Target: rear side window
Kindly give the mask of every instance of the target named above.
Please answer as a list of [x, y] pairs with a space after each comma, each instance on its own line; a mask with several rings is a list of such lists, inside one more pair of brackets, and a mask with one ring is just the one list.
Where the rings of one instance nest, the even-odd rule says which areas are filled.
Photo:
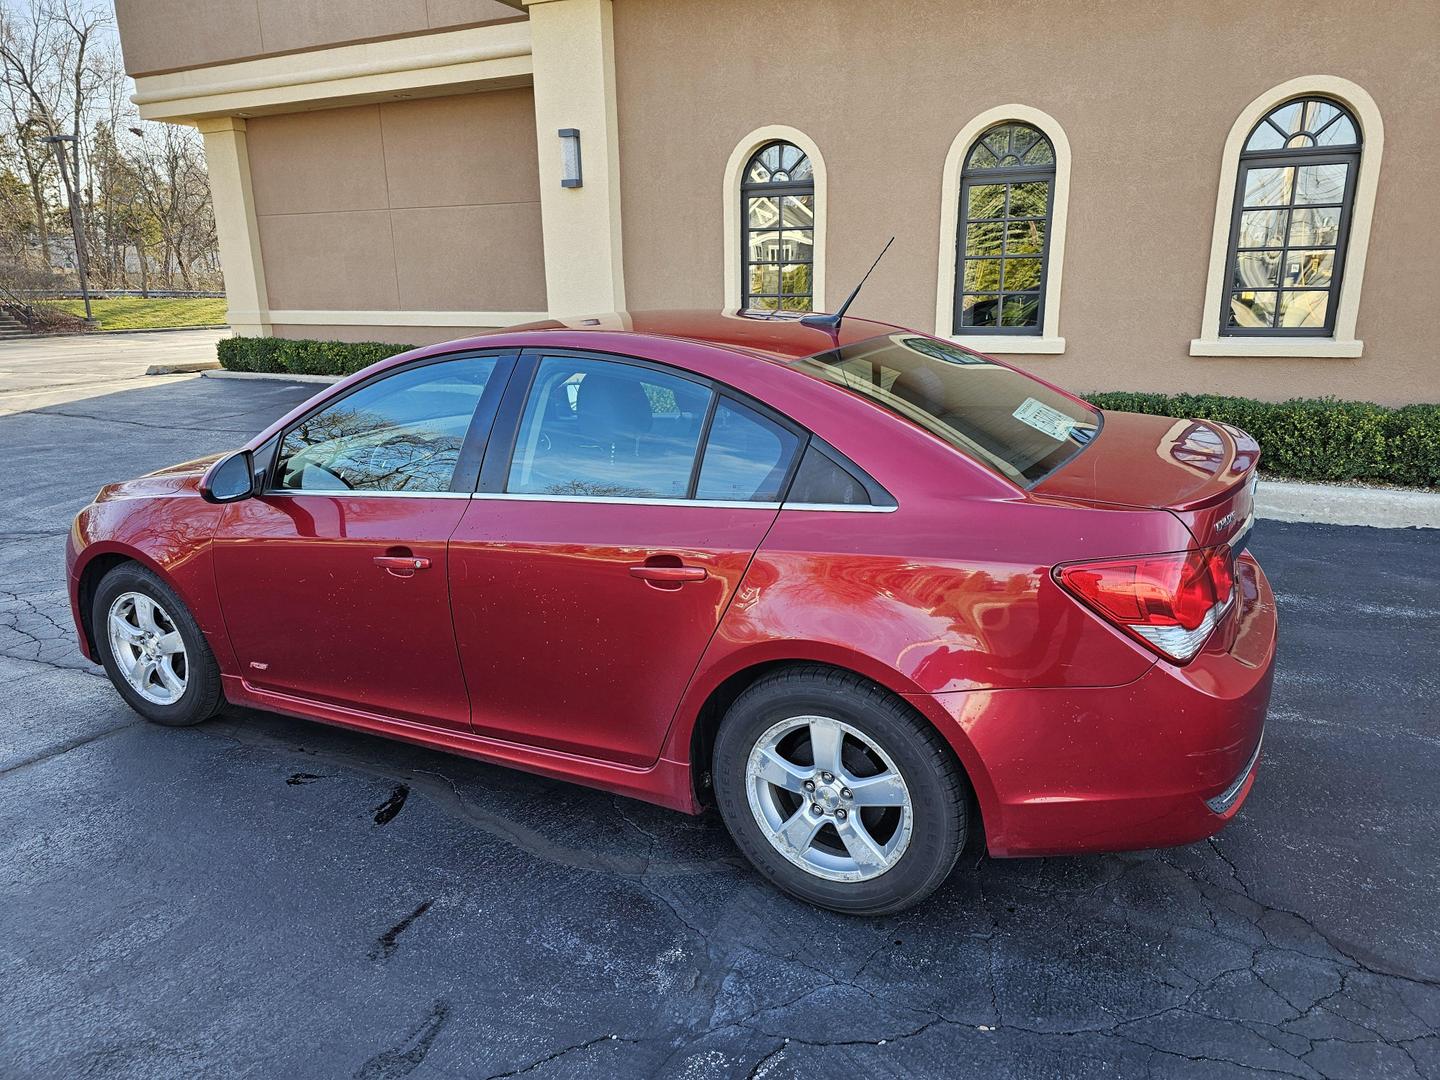
[[646, 367], [583, 357], [547, 356], [540, 361], [527, 402], [505, 490], [516, 493], [603, 497], [686, 499], [701, 434], [712, 394], [708, 387]]
[[798, 362], [797, 368], [868, 398], [940, 438], [973, 459], [1022, 486], [1029, 487], [1076, 455], [1093, 437], [1100, 422], [1098, 412], [1020, 372], [944, 341], [915, 334], [893, 334], [848, 345]]
[[481, 397], [498, 363], [495, 356], [462, 358], [409, 368], [371, 382], [299, 423], [285, 435], [279, 451], [275, 483], [280, 490], [330, 492], [448, 492], [467, 432]]
[[778, 502], [800, 441], [797, 435], [745, 406], [722, 398], [717, 404], [711, 424], [695, 496], [702, 500]]

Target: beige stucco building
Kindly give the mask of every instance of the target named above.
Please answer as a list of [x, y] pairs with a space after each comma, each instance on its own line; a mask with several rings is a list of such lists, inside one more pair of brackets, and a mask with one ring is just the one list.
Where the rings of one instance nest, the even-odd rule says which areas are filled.
[[197, 125], [206, 142], [232, 323], [240, 333], [424, 343], [541, 317], [672, 306], [834, 308], [892, 234], [897, 239], [853, 311], [937, 332], [1020, 363], [1070, 388], [1204, 391], [1271, 398], [1328, 395], [1393, 403], [1440, 400], [1440, 357], [1429, 322], [1440, 300], [1440, 224], [1430, 199], [1440, 142], [1440, 3], [1406, 0], [1375, 6], [1036, 0], [558, 0], [116, 0], [123, 48], [144, 117]]

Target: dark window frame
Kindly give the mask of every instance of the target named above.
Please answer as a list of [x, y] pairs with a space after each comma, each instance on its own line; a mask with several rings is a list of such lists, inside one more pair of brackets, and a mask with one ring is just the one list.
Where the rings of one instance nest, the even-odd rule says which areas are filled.
[[[1016, 119], [1006, 119], [990, 125], [974, 139], [966, 150], [960, 185], [956, 249], [956, 267], [952, 312], [952, 335], [957, 336], [1043, 336], [1048, 292], [1049, 264], [1057, 169], [1053, 140], [1039, 126]], [[1033, 290], [993, 290], [998, 299], [997, 319], [1002, 315], [1006, 297], [1035, 294], [1037, 306], [1035, 323], [1028, 326], [966, 325], [963, 320], [963, 302], [967, 296], [992, 295], [988, 292], [973, 291], [965, 289], [965, 268], [968, 261], [1000, 261], [1003, 286], [1004, 264], [1012, 258], [1036, 259], [1035, 254], [1008, 256], [1008, 224], [1013, 220], [1043, 220], [1045, 232], [1039, 255], [1040, 275], [1038, 288]], [[1050, 147], [1051, 161], [1047, 164], [984, 167], [971, 165], [976, 152], [990, 135], [998, 129], [1017, 125], [1028, 128]], [[1047, 181], [1047, 196], [1044, 216], [1024, 215], [1012, 219], [1010, 212], [1011, 188], [1015, 183]], [[1006, 184], [1004, 215], [998, 218], [971, 219], [969, 193], [973, 187]], [[1000, 225], [1002, 241], [1000, 254], [970, 257], [967, 252], [966, 239], [969, 224], [994, 222]]]
[[[758, 148], [748, 157], [742, 170], [739, 198], [740, 220], [740, 242], [739, 259], [741, 308], [745, 310], [772, 311], [814, 311], [814, 296], [817, 225], [809, 227], [812, 242], [811, 261], [807, 263], [762, 261], [750, 259], [751, 232], [803, 231], [799, 228], [787, 230], [783, 224], [783, 202], [781, 215], [773, 229], [752, 229], [750, 225], [750, 203], [752, 199], [810, 196], [817, 223], [820, 209], [814, 178], [814, 163], [803, 148], [785, 139], [771, 139]], [[748, 178], [757, 159], [775, 146], [792, 148], [801, 154], [801, 160], [810, 162], [811, 172], [807, 181], [755, 182]], [[784, 288], [783, 269], [784, 265], [810, 265], [810, 290], [806, 293], [787, 293]], [[773, 266], [777, 268], [777, 289], [775, 293], [753, 291], [751, 287], [751, 269], [756, 266]], [[751, 300], [758, 297], [775, 300], [776, 308], [753, 308]], [[785, 300], [802, 298], [808, 301], [804, 309], [784, 307]]]
[[[1218, 333], [1223, 337], [1278, 338], [1328, 338], [1334, 336], [1353, 216], [1355, 195], [1364, 147], [1364, 135], [1357, 117], [1341, 101], [1321, 95], [1307, 94], [1285, 100], [1269, 109], [1246, 136], [1246, 146], [1278, 111], [1296, 103], [1323, 102], [1340, 112], [1319, 130], [1323, 130], [1343, 117], [1348, 119], [1356, 133], [1356, 142], [1338, 147], [1326, 146], [1242, 150], [1237, 161], [1236, 183], [1231, 205], [1231, 218], [1222, 283]], [[1289, 237], [1290, 213], [1296, 206], [1294, 189], [1290, 193], [1290, 202], [1282, 206], [1251, 207], [1287, 211], [1284, 241], [1279, 247], [1240, 247], [1239, 240], [1249, 174], [1256, 169], [1300, 167], [1325, 164], [1347, 164], [1346, 181], [1339, 203], [1298, 203], [1305, 208], [1326, 208], [1338, 206], [1340, 212], [1329, 285], [1323, 289], [1288, 288], [1281, 282], [1273, 289], [1236, 289], [1235, 282], [1241, 252], [1279, 250], [1282, 270], [1291, 249]], [[1229, 325], [1234, 295], [1243, 292], [1273, 293], [1277, 299], [1282, 292], [1324, 291], [1328, 293], [1324, 325], [1311, 327], [1246, 327]], [[1295, 250], [1329, 250], [1329, 245], [1302, 244]]]

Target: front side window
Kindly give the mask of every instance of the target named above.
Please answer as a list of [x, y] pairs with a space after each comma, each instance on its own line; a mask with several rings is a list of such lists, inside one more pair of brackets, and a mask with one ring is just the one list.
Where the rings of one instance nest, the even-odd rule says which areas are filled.
[[1047, 257], [1056, 166], [1053, 145], [1042, 132], [1027, 123], [1005, 122], [986, 130], [970, 148], [963, 166], [957, 247], [959, 255], [954, 320], [955, 333], [1040, 335], [1043, 324]]
[[776, 140], [759, 149], [748, 162], [741, 183], [741, 239], [742, 307], [751, 310], [784, 310], [807, 311], [813, 308], [813, 272], [815, 233], [815, 185], [811, 162], [799, 146]]
[[1079, 452], [1093, 438], [1101, 419], [1090, 407], [1012, 368], [940, 340], [913, 334], [895, 334], [861, 341], [795, 363], [797, 368], [869, 399], [941, 439], [988, 468], [1022, 486], [1033, 485]]
[[622, 498], [687, 499], [697, 452], [712, 393], [707, 386], [643, 366], [576, 356], [546, 356], [540, 361], [529, 395], [505, 489], [511, 493]]
[[1227, 303], [1222, 311], [1220, 333], [1229, 335], [1275, 336], [1292, 335], [1330, 335], [1333, 330], [1361, 149], [1360, 128], [1350, 113], [1336, 102], [1316, 97], [1289, 101], [1267, 114], [1250, 133], [1240, 157], [1227, 267]]
[[497, 364], [496, 356], [467, 357], [408, 368], [370, 383], [298, 423], [285, 435], [277, 459], [275, 487], [283, 491], [432, 493], [448, 491], [476, 408]]

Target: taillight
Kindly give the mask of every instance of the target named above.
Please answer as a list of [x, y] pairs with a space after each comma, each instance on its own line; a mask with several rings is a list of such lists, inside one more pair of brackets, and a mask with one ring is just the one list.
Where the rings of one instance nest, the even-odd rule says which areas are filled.
[[1233, 598], [1233, 552], [1229, 545], [1207, 549], [1057, 566], [1054, 577], [1066, 589], [1106, 619], [1165, 656], [1183, 663], [1197, 654]]

